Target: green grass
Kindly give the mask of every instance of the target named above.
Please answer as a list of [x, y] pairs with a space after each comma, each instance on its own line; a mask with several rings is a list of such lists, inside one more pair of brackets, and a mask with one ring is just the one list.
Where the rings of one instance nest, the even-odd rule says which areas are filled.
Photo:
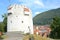
[[3, 35], [1, 36], [0, 37], [2, 39], [6, 38], [6, 35]]

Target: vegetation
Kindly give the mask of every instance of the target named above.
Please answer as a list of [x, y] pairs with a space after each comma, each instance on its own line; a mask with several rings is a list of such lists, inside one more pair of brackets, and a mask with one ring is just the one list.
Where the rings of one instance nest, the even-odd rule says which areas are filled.
[[2, 32], [6, 32], [7, 24], [7, 15], [5, 14], [1, 16], [4, 18], [3, 22], [0, 22], [0, 31]]
[[54, 19], [53, 17], [53, 22], [51, 23], [51, 27], [52, 31], [50, 35], [50, 37], [56, 39], [60, 39], [60, 17], [55, 17]]
[[25, 35], [23, 39], [24, 40], [29, 40], [31, 38], [34, 40], [49, 40], [49, 38], [45, 37], [43, 37], [39, 35], [33, 34], [35, 35]]
[[7, 24], [7, 14], [2, 15], [3, 19], [4, 18], [3, 22], [6, 26]]
[[4, 30], [5, 24], [2, 22], [0, 22], [0, 31], [3, 32], [4, 32]]
[[3, 33], [6, 32], [7, 28], [7, 15], [5, 14], [1, 16], [4, 18], [3, 22], [0, 22], [0, 39], [2, 40], [5, 36], [4, 37]]
[[56, 16], [60, 17], [60, 8], [56, 9], [53, 9], [39, 14], [34, 17], [33, 20], [34, 25], [43, 25], [50, 24], [55, 16]]
[[[46, 24], [51, 26], [51, 30], [52, 29], [50, 36], [49, 34], [50, 38], [59, 39], [60, 39], [60, 8], [57, 9], [55, 9], [44, 12], [37, 15], [33, 18], [33, 21], [34, 25], [46, 25]], [[51, 24], [52, 25], [50, 25], [50, 24]]]

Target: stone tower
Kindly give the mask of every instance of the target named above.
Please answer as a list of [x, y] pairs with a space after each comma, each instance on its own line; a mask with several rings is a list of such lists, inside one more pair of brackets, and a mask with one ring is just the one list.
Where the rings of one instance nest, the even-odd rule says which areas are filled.
[[8, 7], [8, 11], [7, 24], [7, 32], [11, 32], [20, 31], [25, 33], [29, 33], [29, 31], [32, 35], [33, 33], [33, 24], [32, 17], [32, 13], [30, 9], [22, 5], [19, 5], [15, 4], [13, 5], [12, 5]]

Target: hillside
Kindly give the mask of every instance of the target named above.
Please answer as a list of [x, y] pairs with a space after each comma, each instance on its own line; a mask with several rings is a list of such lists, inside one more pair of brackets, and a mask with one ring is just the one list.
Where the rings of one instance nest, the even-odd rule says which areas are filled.
[[56, 9], [49, 10], [45, 12], [39, 14], [34, 17], [33, 20], [34, 25], [43, 25], [50, 24], [53, 18], [57, 16], [60, 17], [60, 8]]

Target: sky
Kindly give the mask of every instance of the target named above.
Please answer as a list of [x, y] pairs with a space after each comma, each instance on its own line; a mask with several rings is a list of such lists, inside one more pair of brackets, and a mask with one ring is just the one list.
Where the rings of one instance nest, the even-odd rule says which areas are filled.
[[2, 15], [5, 13], [7, 13], [7, 7], [8, 9], [9, 5], [14, 4], [24, 5], [31, 9], [32, 11], [32, 15], [33, 17], [40, 13], [53, 9], [55, 9], [60, 8], [60, 0], [0, 0], [0, 21], [3, 21]]

